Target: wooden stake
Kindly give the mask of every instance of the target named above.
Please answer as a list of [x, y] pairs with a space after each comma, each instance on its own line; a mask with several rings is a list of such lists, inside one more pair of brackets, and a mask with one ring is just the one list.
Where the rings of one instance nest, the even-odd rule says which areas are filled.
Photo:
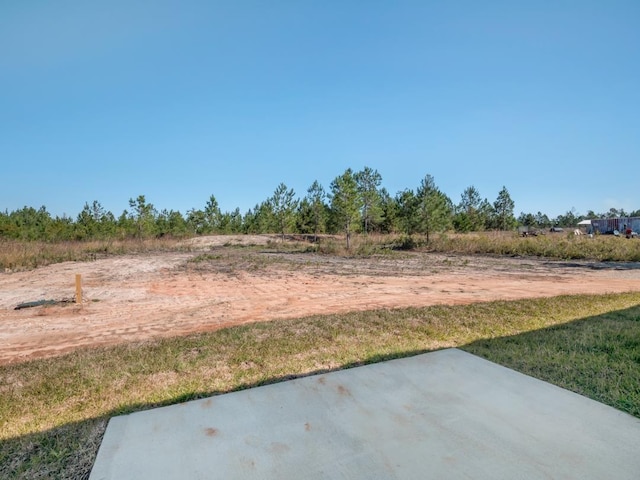
[[81, 278], [81, 274], [76, 274], [75, 280], [76, 286], [76, 304], [81, 304], [82, 302], [82, 289]]

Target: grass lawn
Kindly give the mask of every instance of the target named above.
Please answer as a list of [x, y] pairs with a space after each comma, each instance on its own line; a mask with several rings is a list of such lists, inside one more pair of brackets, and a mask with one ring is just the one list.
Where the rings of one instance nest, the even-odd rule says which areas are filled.
[[640, 293], [595, 296], [568, 296], [542, 299], [414, 309], [382, 310], [253, 324], [200, 335], [105, 348], [81, 350], [65, 356], [0, 367], [0, 478], [87, 478], [109, 417], [316, 373], [346, 368], [455, 346], [517, 370], [574, 391], [640, 417]]

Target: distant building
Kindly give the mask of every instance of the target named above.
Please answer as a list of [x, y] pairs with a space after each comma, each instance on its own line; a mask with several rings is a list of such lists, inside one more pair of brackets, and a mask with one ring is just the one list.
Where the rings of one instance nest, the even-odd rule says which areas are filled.
[[635, 233], [640, 233], [640, 217], [622, 217], [618, 218], [596, 219], [590, 221], [594, 233], [608, 234], [612, 234], [617, 231], [617, 232], [624, 233], [625, 228], [631, 228]]

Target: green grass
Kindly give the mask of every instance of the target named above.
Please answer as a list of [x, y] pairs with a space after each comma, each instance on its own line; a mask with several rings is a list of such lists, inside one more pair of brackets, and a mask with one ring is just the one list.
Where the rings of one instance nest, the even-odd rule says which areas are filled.
[[468, 351], [518, 371], [555, 384], [612, 406], [640, 418], [640, 307], [636, 307], [603, 314], [567, 324], [556, 325], [540, 330], [494, 339], [483, 339], [463, 347]]
[[339, 369], [455, 346], [583, 394], [640, 417], [640, 293], [597, 296], [567, 296], [555, 298], [414, 309], [380, 310], [247, 325], [200, 335], [105, 348], [81, 350], [65, 356], [0, 367], [0, 478], [87, 478], [109, 416], [117, 415], [227, 392], [310, 374]]

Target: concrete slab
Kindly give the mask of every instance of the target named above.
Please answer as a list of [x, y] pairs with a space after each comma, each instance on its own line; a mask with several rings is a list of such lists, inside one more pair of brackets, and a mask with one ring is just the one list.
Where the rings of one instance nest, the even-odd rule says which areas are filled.
[[451, 349], [357, 368], [324, 374], [113, 418], [109, 424], [89, 480], [124, 479], [422, 479], [635, 479], [640, 478], [640, 420], [594, 401], [455, 349]]

